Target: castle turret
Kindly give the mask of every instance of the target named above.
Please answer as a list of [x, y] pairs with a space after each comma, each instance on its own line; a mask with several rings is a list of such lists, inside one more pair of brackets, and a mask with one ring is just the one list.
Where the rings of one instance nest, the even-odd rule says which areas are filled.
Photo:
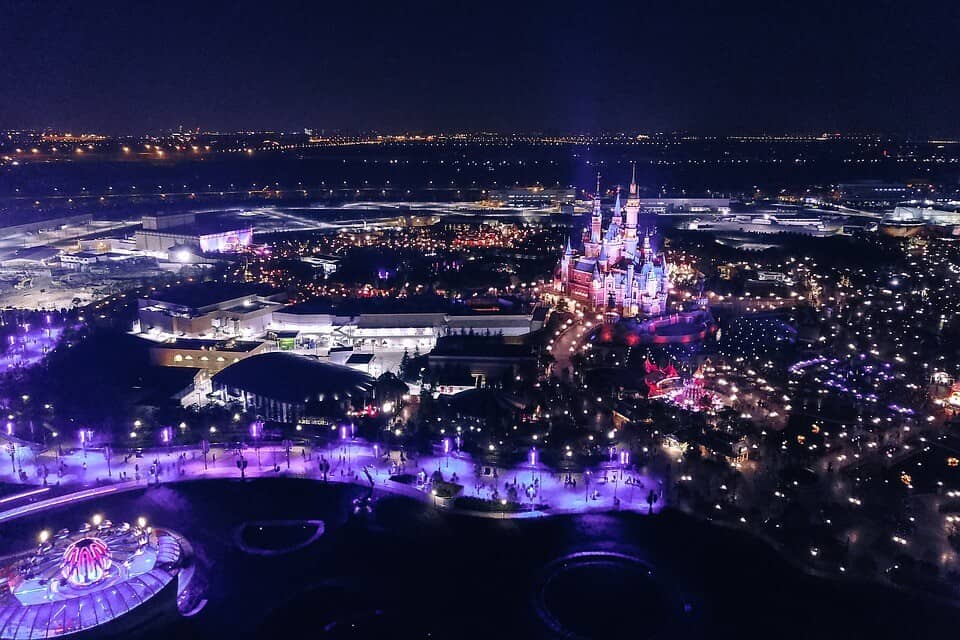
[[573, 249], [569, 238], [568, 236], [565, 250], [560, 265], [560, 281], [563, 287], [567, 286], [569, 282], [570, 265], [573, 257]]
[[622, 208], [621, 203], [620, 188], [618, 185], [617, 189], [615, 202], [613, 210], [613, 214], [612, 223], [615, 223], [619, 227], [623, 225]]

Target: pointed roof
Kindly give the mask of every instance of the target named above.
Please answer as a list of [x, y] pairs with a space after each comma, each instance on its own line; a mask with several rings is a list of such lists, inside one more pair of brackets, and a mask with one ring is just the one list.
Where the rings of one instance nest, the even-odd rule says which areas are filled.
[[620, 216], [622, 208], [621, 205], [620, 188], [618, 185], [616, 193], [616, 198], [614, 206], [614, 216]]
[[568, 235], [565, 250], [565, 255], [572, 255], [573, 251], [570, 238]]
[[632, 164], [632, 175], [631, 182], [629, 188], [629, 195], [634, 196], [638, 195], [638, 188], [636, 182], [636, 163], [635, 160]]

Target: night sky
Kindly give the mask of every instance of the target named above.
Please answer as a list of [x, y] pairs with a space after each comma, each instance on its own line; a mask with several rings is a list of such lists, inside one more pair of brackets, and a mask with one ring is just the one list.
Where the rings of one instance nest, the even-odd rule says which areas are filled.
[[823, 1], [743, 2], [508, 2], [449, 0], [444, 2], [276, 1], [59, 2], [38, 0], [0, 0], [0, 129], [45, 127], [114, 133], [152, 132], [181, 125], [212, 130], [260, 129], [419, 130], [575, 131], [626, 130], [720, 133], [866, 131], [928, 135], [960, 135], [960, 2]]

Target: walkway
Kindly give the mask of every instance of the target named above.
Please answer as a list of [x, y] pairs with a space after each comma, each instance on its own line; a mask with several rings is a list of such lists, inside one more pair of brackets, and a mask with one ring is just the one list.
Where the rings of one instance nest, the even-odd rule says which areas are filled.
[[[651, 491], [658, 496], [653, 512], [663, 508], [660, 479], [629, 469], [591, 469], [585, 486], [582, 473], [568, 478], [538, 464], [506, 469], [476, 466], [467, 454], [433, 455], [400, 461], [398, 451], [386, 456], [377, 445], [361, 441], [349, 441], [322, 448], [292, 447], [288, 463], [285, 451], [277, 446], [244, 449], [243, 457], [247, 465], [243, 475], [248, 478], [285, 476], [340, 483], [352, 483], [414, 498], [448, 509], [452, 504], [431, 494], [430, 475], [439, 470], [444, 480], [463, 485], [462, 496], [501, 501], [508, 497], [508, 485], [516, 484], [518, 501], [532, 509], [504, 514], [498, 510], [480, 512], [456, 510], [467, 514], [512, 518], [612, 510], [650, 511], [647, 499]], [[0, 481], [24, 485], [24, 492], [0, 498], [0, 522], [59, 505], [142, 488], [149, 484], [242, 477], [237, 463], [241, 458], [236, 450], [213, 447], [205, 459], [198, 448], [155, 449], [143, 452], [142, 457], [113, 455], [109, 470], [102, 450], [74, 451], [57, 459], [52, 451], [35, 458], [25, 454], [20, 460], [27, 478], [25, 483], [11, 471], [10, 459], [0, 459]], [[390, 480], [390, 475], [412, 475], [415, 480], [410, 484]], [[42, 487], [42, 468], [47, 467], [47, 488]]]

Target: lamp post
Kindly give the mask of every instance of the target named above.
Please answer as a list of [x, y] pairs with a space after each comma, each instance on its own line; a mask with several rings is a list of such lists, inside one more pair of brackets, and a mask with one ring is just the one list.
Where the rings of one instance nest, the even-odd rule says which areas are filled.
[[535, 496], [542, 504], [541, 492], [542, 488], [539, 481], [535, 482], [535, 476], [540, 476], [538, 464], [539, 453], [535, 447], [531, 447], [528, 456], [528, 460], [531, 467], [531, 475], [530, 490], [533, 493], [529, 495], [531, 503], [531, 510], [533, 510], [533, 500]]
[[629, 464], [630, 454], [628, 450], [619, 450], [619, 466], [615, 475], [615, 481], [614, 500], [616, 503], [617, 497], [617, 491], [619, 480], [622, 475], [623, 469], [625, 465]]
[[161, 442], [168, 446], [168, 454], [172, 445], [173, 433], [173, 429], [168, 426], [162, 428], [160, 432]]
[[253, 439], [257, 457], [258, 464], [258, 468], [261, 468], [260, 443], [263, 433], [264, 424], [262, 420], [256, 420], [250, 424], [250, 432]]

